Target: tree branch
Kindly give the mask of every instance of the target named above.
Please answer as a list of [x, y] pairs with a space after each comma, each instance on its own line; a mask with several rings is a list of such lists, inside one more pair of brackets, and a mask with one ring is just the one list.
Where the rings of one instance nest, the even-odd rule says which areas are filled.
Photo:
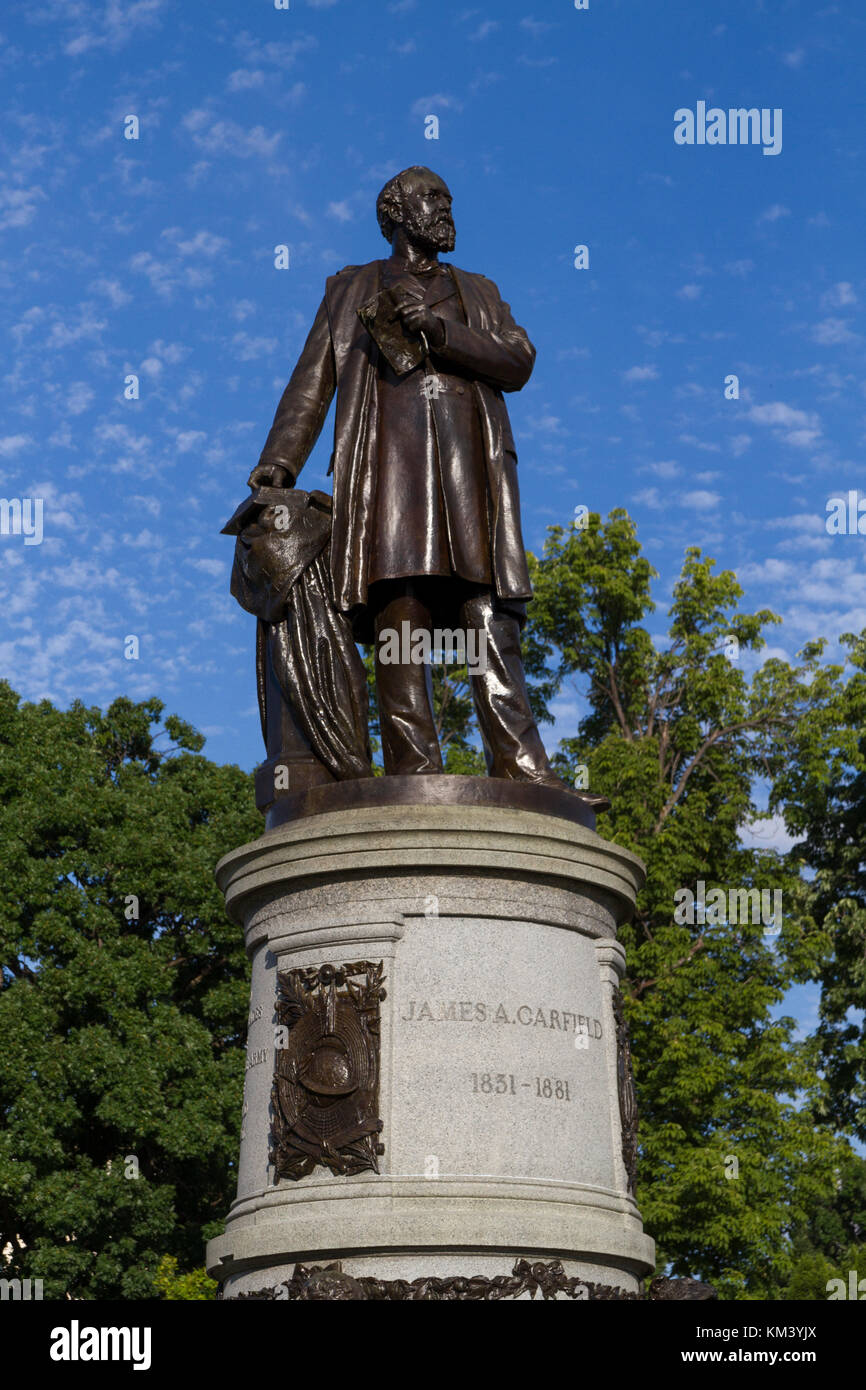
[[[703, 934], [695, 941], [687, 954], [674, 963], [672, 969], [676, 970], [688, 963], [705, 944]], [[636, 996], [640, 994], [646, 989], [658, 983], [658, 977], [644, 980], [635, 986], [633, 994]]]

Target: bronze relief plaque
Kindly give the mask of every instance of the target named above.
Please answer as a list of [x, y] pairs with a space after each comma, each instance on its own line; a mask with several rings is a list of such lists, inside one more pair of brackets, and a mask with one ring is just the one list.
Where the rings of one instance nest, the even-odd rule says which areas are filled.
[[320, 1164], [336, 1175], [351, 1175], [367, 1170], [378, 1172], [378, 1156], [385, 1151], [378, 1138], [384, 1124], [378, 1115], [380, 1002], [387, 996], [382, 986], [384, 964], [363, 961], [336, 966], [331, 964], [279, 972], [276, 1011], [278, 1029], [272, 1092], [271, 1157], [276, 1179], [299, 1180]]

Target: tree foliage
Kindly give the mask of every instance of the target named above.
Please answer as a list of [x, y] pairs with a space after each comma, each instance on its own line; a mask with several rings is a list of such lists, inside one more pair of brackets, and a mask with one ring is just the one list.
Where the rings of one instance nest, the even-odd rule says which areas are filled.
[[249, 981], [241, 933], [228, 919], [212, 873], [221, 854], [261, 832], [250, 777], [235, 766], [217, 767], [199, 754], [204, 739], [173, 716], [158, 733], [161, 702], [116, 700], [105, 714], [79, 704], [60, 712], [49, 703], [23, 704], [6, 683], [0, 685], [0, 1029], [0, 1246], [11, 1249], [7, 1275], [42, 1277], [46, 1298], [154, 1298], [154, 1280], [161, 1257], [174, 1256], [183, 1270], [201, 1266], [203, 1239], [218, 1231], [234, 1193]]
[[160, 1261], [154, 1281], [154, 1288], [166, 1301], [209, 1301], [215, 1299], [218, 1286], [215, 1280], [210, 1279], [203, 1267], [185, 1273], [179, 1273], [177, 1259], [173, 1256], [164, 1256]]
[[[654, 610], [651, 570], [626, 512], [616, 509], [605, 524], [593, 514], [586, 529], [552, 527], [541, 560], [532, 559], [534, 628], [561, 683], [578, 676], [587, 708], [576, 735], [562, 741], [558, 762], [565, 776], [586, 764], [591, 788], [611, 797], [612, 811], [600, 819], [599, 831], [641, 855], [648, 869], [633, 923], [620, 932], [629, 956], [624, 989], [634, 1048], [641, 1125], [640, 1200], [645, 1224], [657, 1240], [660, 1266], [712, 1280], [729, 1297], [777, 1297], [793, 1265], [792, 1232], [814, 1203], [830, 1190], [839, 1147], [832, 1133], [815, 1127], [812, 1107], [829, 1105], [828, 1090], [811, 1048], [795, 1039], [795, 1021], [777, 1014], [790, 985], [815, 978], [831, 957], [831, 935], [812, 913], [798, 865], [771, 849], [747, 846], [741, 833], [761, 816], [754, 794], [759, 780], [777, 777], [788, 760], [791, 736], [818, 713], [830, 722], [839, 687], [839, 669], [819, 666], [820, 645], [807, 649], [796, 668], [774, 658], [757, 664], [766, 629], [779, 621], [771, 612], [742, 613], [737, 578], [691, 547], [673, 591], [664, 634], [653, 637], [644, 622]], [[782, 892], [783, 921], [735, 920], [729, 895], [740, 888]], [[700, 899], [723, 891], [727, 910], [677, 921], [676, 896], [684, 888]]]
[[841, 1125], [862, 1144], [866, 1142], [866, 877], [866, 633], [844, 635], [841, 640], [848, 653], [851, 677], [837, 686], [819, 710], [799, 720], [788, 742], [788, 753], [774, 780], [771, 804], [783, 812], [788, 830], [799, 839], [789, 854], [792, 862], [812, 870], [809, 909], [814, 920], [832, 937], [834, 948], [820, 971], [819, 1057], [834, 1104], [819, 1111], [819, 1118], [828, 1125]]

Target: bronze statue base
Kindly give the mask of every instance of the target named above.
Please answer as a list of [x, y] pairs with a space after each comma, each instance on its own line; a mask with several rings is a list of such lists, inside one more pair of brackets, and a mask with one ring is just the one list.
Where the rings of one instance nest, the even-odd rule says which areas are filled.
[[557, 816], [595, 831], [597, 814], [609, 808], [610, 802], [602, 796], [564, 790], [546, 785], [491, 777], [441, 774], [387, 776], [327, 783], [284, 794], [272, 802], [265, 815], [265, 832], [304, 817], [346, 809], [373, 808], [385, 805], [442, 805], [491, 806]]

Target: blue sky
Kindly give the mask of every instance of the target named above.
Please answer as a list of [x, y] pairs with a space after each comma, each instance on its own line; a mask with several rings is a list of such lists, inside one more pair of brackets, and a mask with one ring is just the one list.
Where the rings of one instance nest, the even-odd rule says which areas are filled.
[[[0, 24], [3, 136], [0, 181], [0, 306], [5, 344], [0, 392], [0, 496], [45, 499], [42, 544], [0, 536], [2, 672], [25, 697], [105, 704], [118, 694], [159, 697], [207, 734], [209, 756], [251, 767], [262, 757], [253, 681], [254, 622], [228, 596], [232, 543], [218, 532], [240, 499], [330, 273], [387, 253], [373, 210], [378, 189], [400, 167], [427, 162], [451, 184], [458, 236], [454, 262], [492, 277], [539, 349], [532, 382], [509, 401], [519, 452], [526, 546], [539, 551], [548, 524], [568, 521], [576, 505], [628, 508], [659, 576], [657, 631], [686, 546], [697, 543], [742, 578], [748, 608], [770, 606], [784, 617], [770, 650], [791, 659], [805, 640], [866, 627], [865, 538], [826, 534], [826, 499], [859, 487], [866, 412], [862, 275], [865, 10], [857, 4], [594, 0], [581, 12], [568, 0], [490, 6], [302, 0], [279, 12], [270, 0], [47, 0], [39, 5], [6, 2]], [[673, 112], [698, 103], [783, 110], [783, 150], [770, 157], [757, 146], [677, 146]], [[301, 481], [325, 487], [331, 419]], [[549, 743], [573, 731], [578, 699], [564, 695]], [[274, 269], [274, 246], [290, 246], [290, 270]], [[140, 399], [123, 399], [127, 374], [140, 376]], [[140, 660], [124, 660], [126, 635], [140, 637]], [[740, 399], [724, 400], [726, 374], [738, 374]], [[574, 269], [575, 245], [589, 246], [589, 270]], [[439, 116], [439, 140], [425, 140], [425, 116]], [[139, 140], [124, 139], [126, 116], [139, 117]]]

